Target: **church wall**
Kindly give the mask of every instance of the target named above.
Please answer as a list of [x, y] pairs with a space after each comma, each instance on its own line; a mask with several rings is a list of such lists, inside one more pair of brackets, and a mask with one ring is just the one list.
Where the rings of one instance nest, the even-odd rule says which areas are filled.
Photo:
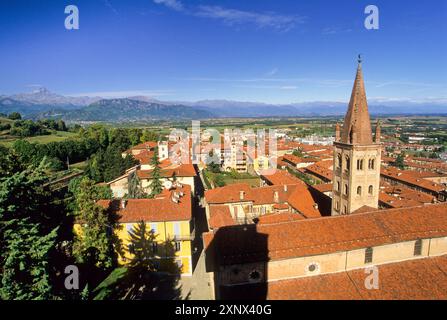
[[[447, 237], [422, 240], [422, 246], [421, 255], [414, 256], [415, 240], [396, 243], [373, 247], [373, 258], [372, 263], [365, 263], [365, 248], [328, 254], [269, 261], [266, 266], [266, 272], [262, 274], [267, 276], [267, 281], [273, 281], [339, 272], [356, 269], [365, 268], [369, 266], [377, 265], [396, 262], [433, 256], [447, 254]], [[220, 284], [225, 285], [230, 285], [246, 283], [250, 272], [254, 270], [262, 271], [264, 267], [264, 263], [252, 263], [250, 264], [244, 264], [227, 266], [220, 268]], [[311, 265], [316, 265], [315, 271], [310, 269]], [[238, 272], [234, 273], [235, 267]]]

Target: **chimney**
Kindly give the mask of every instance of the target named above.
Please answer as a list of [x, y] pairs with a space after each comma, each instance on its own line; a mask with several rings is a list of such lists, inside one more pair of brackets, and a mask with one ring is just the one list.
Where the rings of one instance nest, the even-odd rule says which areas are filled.
[[314, 203], [313, 208], [314, 206], [314, 209], [318, 210], [318, 208], [319, 208], [317, 203]]
[[171, 200], [175, 203], [179, 203], [179, 197], [177, 193], [175, 192], [173, 192], [172, 195]]
[[335, 129], [335, 141], [338, 142], [340, 141], [340, 125], [341, 124], [337, 123]]
[[275, 191], [274, 194], [274, 202], [277, 203], [279, 202], [279, 195], [278, 191]]
[[288, 187], [286, 183], [284, 186], [284, 192], [287, 192], [288, 191]]
[[240, 194], [240, 200], [244, 200], [244, 196], [245, 192], [244, 191], [240, 191], [239, 196]]
[[120, 204], [121, 209], [125, 209], [127, 204], [127, 200], [125, 199], [121, 199]]

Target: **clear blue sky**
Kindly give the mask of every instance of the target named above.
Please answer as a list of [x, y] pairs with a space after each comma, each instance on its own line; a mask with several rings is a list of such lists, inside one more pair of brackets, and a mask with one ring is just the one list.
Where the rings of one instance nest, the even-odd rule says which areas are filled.
[[[348, 100], [356, 68], [356, 55], [361, 52], [364, 57], [363, 67], [369, 98], [425, 100], [424, 99], [447, 99], [447, 1], [361, 0], [289, 0], [188, 1], [184, 0], [75, 0], [66, 1], [0, 0], [0, 95], [29, 91], [33, 85], [41, 85], [57, 93], [77, 95], [82, 94], [110, 96], [150, 95], [162, 100], [223, 99], [285, 103], [303, 101]], [[376, 4], [380, 11], [380, 30], [366, 30], [364, 26], [364, 9], [369, 4]], [[80, 12], [80, 29], [69, 31], [64, 28], [65, 5], [76, 4]]]

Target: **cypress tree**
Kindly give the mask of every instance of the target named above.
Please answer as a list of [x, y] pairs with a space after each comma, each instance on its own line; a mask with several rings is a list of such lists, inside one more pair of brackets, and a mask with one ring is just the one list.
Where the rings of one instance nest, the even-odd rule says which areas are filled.
[[163, 187], [160, 179], [161, 177], [161, 173], [160, 164], [158, 156], [158, 147], [156, 147], [153, 155], [150, 164], [154, 167], [152, 171], [152, 179], [150, 185], [151, 192], [149, 196], [153, 197], [161, 193], [163, 189]]

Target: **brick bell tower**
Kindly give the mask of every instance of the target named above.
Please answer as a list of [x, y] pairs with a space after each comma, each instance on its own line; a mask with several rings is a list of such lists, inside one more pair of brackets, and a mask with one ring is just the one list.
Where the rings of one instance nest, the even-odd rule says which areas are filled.
[[373, 139], [362, 71], [362, 61], [359, 54], [357, 71], [348, 109], [344, 121], [342, 129], [337, 123], [336, 130], [336, 138], [334, 144], [334, 173], [333, 184], [332, 215], [340, 215], [349, 214], [364, 206], [378, 208], [378, 202], [380, 178], [381, 153], [380, 138], [380, 123], [377, 121], [376, 134], [374, 140]]

